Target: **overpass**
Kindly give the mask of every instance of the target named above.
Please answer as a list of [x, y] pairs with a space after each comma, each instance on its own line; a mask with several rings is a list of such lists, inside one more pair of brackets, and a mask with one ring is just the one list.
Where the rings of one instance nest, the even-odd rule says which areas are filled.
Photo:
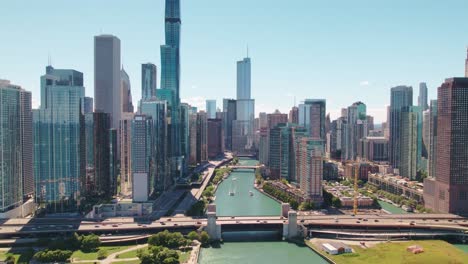
[[216, 216], [216, 211], [207, 211], [208, 218], [195, 218], [182, 216], [172, 217], [164, 217], [154, 221], [150, 220], [142, 221], [132, 218], [86, 219], [62, 218], [53, 219], [47, 218], [25, 218], [4, 220], [0, 224], [0, 242], [31, 238], [55, 236], [61, 236], [76, 232], [82, 234], [92, 233], [104, 236], [109, 243], [122, 240], [114, 236], [123, 236], [127, 241], [139, 239], [163, 230], [179, 231], [185, 233], [199, 229], [206, 229], [212, 237], [221, 239], [224, 232], [247, 231], [277, 231], [284, 237], [293, 237], [301, 232], [305, 235], [313, 236], [336, 237], [351, 239], [361, 238], [384, 239], [419, 237], [423, 238], [444, 237], [455, 237], [468, 240], [468, 219], [459, 216], [447, 214], [416, 214], [394, 215], [374, 214], [353, 216], [349, 215], [304, 215], [297, 216], [292, 210], [283, 216], [246, 216], [240, 217]]

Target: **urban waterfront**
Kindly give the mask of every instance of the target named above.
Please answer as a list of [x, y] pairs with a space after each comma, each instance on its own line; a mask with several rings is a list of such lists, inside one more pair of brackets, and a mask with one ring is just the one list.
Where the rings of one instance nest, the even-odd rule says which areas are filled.
[[[326, 263], [320, 256], [307, 247], [298, 246], [298, 245], [279, 240], [278, 233], [270, 232], [237, 232], [231, 233], [223, 234], [224, 243], [219, 247], [214, 247], [202, 249], [199, 261], [202, 264], [214, 264], [221, 263], [225, 264], [236, 263], [303, 263], [307, 262], [312, 263]], [[254, 171], [250, 169], [239, 169], [233, 171], [229, 177], [220, 184], [215, 194], [216, 196], [217, 214], [220, 216], [241, 216], [280, 215], [281, 208], [279, 203], [255, 189], [253, 185], [255, 178]], [[255, 165], [259, 162], [253, 159], [241, 158], [238, 164], [246, 166]], [[233, 189], [234, 184], [232, 179], [236, 178], [236, 189], [234, 197], [229, 195], [229, 191]], [[253, 192], [253, 197], [248, 193]]]
[[[215, 194], [216, 198], [215, 203], [217, 207], [217, 216], [265, 216], [280, 215], [281, 211], [281, 208], [279, 203], [255, 189], [254, 184], [255, 177], [254, 170], [250, 169], [236, 169], [231, 173], [229, 177], [220, 184]], [[241, 158], [238, 165], [245, 166], [257, 165], [258, 161], [253, 159]], [[234, 196], [229, 195], [230, 190], [235, 192]]]
[[407, 212], [401, 208], [387, 202], [379, 200], [378, 202], [382, 209], [388, 212], [388, 213], [395, 214], [405, 214], [409, 213]]

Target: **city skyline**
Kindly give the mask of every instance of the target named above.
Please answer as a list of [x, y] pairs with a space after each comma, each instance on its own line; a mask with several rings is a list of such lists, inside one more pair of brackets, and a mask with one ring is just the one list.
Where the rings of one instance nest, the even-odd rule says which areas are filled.
[[[274, 3], [266, 8], [264, 0], [249, 6], [244, 0], [233, 3], [210, 3], [211, 9], [218, 10], [205, 17], [208, 1], [203, 1], [195, 3], [183, 2], [184, 33], [181, 87], [181, 100], [203, 109], [206, 99], [235, 98], [235, 68], [232, 63], [246, 55], [246, 44], [250, 46], [250, 55], [253, 59], [252, 97], [256, 99], [256, 112], [272, 112], [277, 108], [286, 114], [294, 103], [294, 96], [298, 103], [306, 98], [324, 98], [333, 119], [338, 117], [339, 109], [361, 99], [368, 107], [368, 114], [375, 116], [376, 123], [384, 122], [386, 105], [390, 104], [387, 95], [391, 87], [410, 84], [416, 91], [419, 82], [426, 82], [428, 87], [428, 99], [434, 99], [439, 82], [449, 76], [463, 76], [463, 62], [459, 57], [465, 57], [468, 38], [453, 32], [466, 23], [460, 15], [466, 4], [461, 1], [451, 1], [450, 5], [436, 3], [421, 5], [421, 1], [406, 3], [399, 1], [391, 4], [361, 2], [351, 6], [347, 3], [339, 3], [343, 8], [338, 8], [338, 3], [326, 5], [304, 1], [300, 10], [282, 3]], [[93, 37], [102, 33], [113, 34], [121, 39], [122, 51], [122, 62], [133, 84], [133, 105], [141, 98], [141, 63], [153, 62], [160, 69], [159, 45], [164, 42], [164, 31], [160, 30], [159, 24], [164, 21], [164, 1], [146, 2], [136, 7], [120, 1], [110, 7], [102, 3], [83, 1], [72, 14], [57, 14], [44, 18], [37, 14], [46, 6], [30, 2], [31, 8], [26, 10], [22, 8], [22, 1], [3, 4], [10, 12], [0, 19], [3, 25], [18, 27], [17, 32], [7, 32], [11, 39], [17, 39], [9, 43], [3, 43], [0, 55], [5, 62], [0, 66], [1, 78], [11, 80], [33, 93], [33, 107], [37, 108], [39, 104], [39, 77], [50, 55], [53, 67], [83, 71], [87, 97], [94, 94], [93, 75]], [[262, 5], [273, 16], [297, 12], [300, 24], [296, 29], [290, 21], [283, 19], [275, 21], [261, 14], [265, 22], [249, 28]], [[57, 25], [56, 30], [47, 29], [44, 25], [58, 19], [65, 19], [67, 26], [73, 26], [79, 30], [56, 34], [64, 25]], [[99, 15], [92, 15], [87, 23], [73, 22], [73, 17], [98, 11]], [[204, 28], [220, 16], [226, 22], [213, 26], [211, 34], [204, 33]], [[331, 10], [338, 12], [336, 21], [320, 13]], [[351, 96], [329, 96], [345, 90], [350, 90]], [[450, 43], [443, 41], [443, 36], [449, 34], [454, 37]], [[13, 15], [20, 18], [24, 16], [23, 23], [18, 24], [16, 19], [9, 19]], [[60, 8], [67, 5], [56, 1], [49, 1]], [[27, 44], [30, 38], [36, 38], [34, 47]], [[301, 43], [290, 42], [291, 37], [302, 39]], [[238, 11], [242, 11], [244, 20], [238, 21]], [[271, 23], [268, 30], [264, 30], [263, 23]], [[214, 55], [202, 59], [208, 50]], [[231, 51], [231, 55], [225, 56], [226, 51]], [[282, 71], [284, 67], [290, 69], [286, 72]], [[368, 25], [368, 20], [376, 23]], [[351, 18], [353, 23], [347, 24]]]

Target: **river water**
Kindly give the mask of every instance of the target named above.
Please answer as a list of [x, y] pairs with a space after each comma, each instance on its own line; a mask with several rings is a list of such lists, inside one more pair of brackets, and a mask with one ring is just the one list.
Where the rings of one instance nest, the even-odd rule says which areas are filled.
[[[235, 264], [239, 263], [246, 264], [253, 263], [257, 264], [262, 263], [275, 264], [318, 263], [316, 264], [326, 263], [320, 256], [307, 247], [302, 247], [292, 243], [281, 241], [278, 233], [272, 232], [238, 232], [234, 233], [224, 233], [223, 238], [224, 242], [218, 247], [214, 247], [202, 249], [199, 261], [200, 264]], [[216, 198], [215, 201], [218, 216], [270, 216], [275, 215], [279, 216], [281, 212], [281, 208], [279, 203], [267, 196], [256, 190], [253, 186], [255, 178], [254, 171], [250, 169], [240, 169], [234, 171], [230, 176], [219, 185], [215, 194]], [[240, 158], [240, 165], [256, 165], [258, 161], [251, 159], [246, 159]], [[229, 195], [229, 191], [234, 191], [235, 195]], [[249, 192], [253, 192], [253, 197]]]

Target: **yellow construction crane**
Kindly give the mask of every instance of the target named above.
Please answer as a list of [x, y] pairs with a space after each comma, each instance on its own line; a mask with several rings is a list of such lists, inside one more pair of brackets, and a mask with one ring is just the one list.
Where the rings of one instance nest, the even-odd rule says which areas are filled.
[[358, 182], [359, 166], [355, 167], [353, 165], [354, 177], [354, 200], [353, 211], [354, 215], [357, 215], [358, 213]]

